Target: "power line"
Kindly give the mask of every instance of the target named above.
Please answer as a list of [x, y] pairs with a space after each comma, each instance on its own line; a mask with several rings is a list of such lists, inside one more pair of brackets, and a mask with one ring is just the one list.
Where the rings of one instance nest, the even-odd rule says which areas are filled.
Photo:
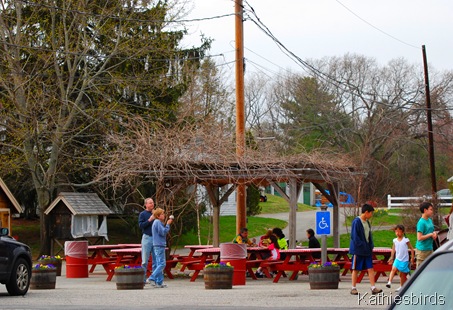
[[350, 9], [340, 1], [338, 0], [335, 1], [340, 4], [342, 6], [352, 14], [362, 21], [378, 31], [391, 38], [401, 43], [414, 48], [421, 50], [421, 48], [417, 47], [417, 46], [407, 43], [400, 39], [399, 39], [392, 35], [375, 26], [357, 14]]

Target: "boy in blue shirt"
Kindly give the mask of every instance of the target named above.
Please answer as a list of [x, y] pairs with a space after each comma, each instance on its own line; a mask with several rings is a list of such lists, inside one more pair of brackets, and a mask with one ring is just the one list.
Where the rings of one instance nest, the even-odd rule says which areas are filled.
[[352, 273], [352, 288], [350, 293], [353, 295], [358, 295], [358, 291], [356, 287], [358, 272], [363, 270], [367, 270], [371, 288], [371, 293], [374, 295], [382, 292], [382, 289], [375, 288], [375, 276], [373, 266], [372, 253], [374, 246], [371, 231], [371, 225], [368, 220], [372, 217], [374, 210], [373, 203], [369, 202], [362, 206], [362, 214], [353, 220], [351, 228], [351, 237], [349, 254], [352, 254], [352, 263], [351, 267]]

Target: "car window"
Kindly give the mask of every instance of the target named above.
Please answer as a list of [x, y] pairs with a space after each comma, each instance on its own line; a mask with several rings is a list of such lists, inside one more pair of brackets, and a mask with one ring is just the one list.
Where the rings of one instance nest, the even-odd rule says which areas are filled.
[[453, 258], [453, 253], [445, 253], [433, 258], [410, 285], [401, 297], [395, 297], [395, 302], [396, 306], [392, 309], [453, 309], [453, 294], [452, 290], [453, 284], [453, 270], [452, 266]]
[[449, 189], [444, 189], [440, 190], [436, 193], [438, 193], [438, 196], [451, 196], [451, 193]]

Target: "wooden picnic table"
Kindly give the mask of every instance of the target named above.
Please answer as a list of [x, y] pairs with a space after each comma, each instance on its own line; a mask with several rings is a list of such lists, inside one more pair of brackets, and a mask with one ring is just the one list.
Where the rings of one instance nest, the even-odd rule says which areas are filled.
[[271, 260], [263, 261], [260, 266], [263, 272], [268, 278], [272, 278], [269, 271], [278, 271], [274, 278], [273, 282], [276, 283], [278, 282], [281, 276], [286, 276], [287, 271], [293, 272], [288, 280], [294, 280], [298, 277], [299, 272], [308, 271], [308, 267], [310, 263], [316, 261], [316, 260], [313, 256], [314, 253], [320, 253], [322, 248], [299, 248], [295, 249], [281, 250], [280, 253], [285, 253], [285, 260]]
[[208, 248], [203, 248], [195, 250], [196, 253], [199, 254], [198, 256], [192, 255], [197, 258], [195, 259], [183, 261], [182, 259], [181, 264], [190, 270], [193, 270], [194, 272], [190, 280], [192, 283], [196, 280], [199, 274], [204, 268], [207, 263], [216, 262], [220, 262], [220, 247], [206, 247]]
[[141, 248], [125, 248], [113, 249], [110, 251], [116, 254], [116, 258], [114, 262], [110, 262], [102, 264], [107, 273], [107, 277], [106, 281], [111, 281], [114, 275], [114, 268], [125, 264], [130, 265], [141, 265]]
[[111, 252], [111, 250], [132, 247], [139, 247], [142, 245], [130, 244], [106, 244], [102, 245], [89, 245], [88, 248], [89, 255], [88, 258], [88, 264], [92, 266], [88, 272], [93, 273], [97, 265], [102, 265], [102, 264], [114, 262], [116, 259], [116, 254]]
[[[111, 250], [111, 252], [116, 253], [116, 260], [112, 263], [110, 263], [103, 265], [108, 275], [107, 277], [107, 281], [111, 280], [114, 274], [115, 267], [120, 266], [125, 264], [134, 265], [141, 265], [142, 262], [141, 255], [142, 248], [129, 248], [124, 248]], [[169, 260], [166, 260], [166, 265], [164, 271], [169, 279], [175, 279], [171, 272], [171, 268], [175, 267], [179, 261], [177, 256], [171, 255]], [[146, 272], [146, 275], [149, 276], [152, 271], [152, 255], [150, 255]]]
[[267, 256], [264, 254], [270, 254], [270, 250], [266, 247], [247, 247], [246, 269], [248, 273], [252, 279], [257, 280], [257, 278], [254, 272], [253, 268], [258, 268], [261, 264], [262, 262], [266, 260]]
[[[375, 272], [375, 281], [377, 281], [380, 276], [386, 276], [386, 273], [391, 271], [393, 265], [388, 263], [391, 256], [391, 248], [374, 248], [372, 253], [373, 257], [373, 268]], [[367, 272], [367, 270], [362, 270], [357, 277], [357, 281], [359, 284]], [[344, 265], [345, 270], [343, 275], [349, 270], [351, 266], [351, 261]], [[410, 249], [409, 252], [410, 255]]]
[[200, 259], [199, 255], [196, 256], [195, 254], [196, 250], [210, 248], [214, 247], [211, 245], [185, 245], [184, 248], [191, 250], [187, 256], [180, 256], [180, 258], [182, 265], [180, 270], [181, 272], [184, 271], [188, 264], [192, 261], [197, 261]]

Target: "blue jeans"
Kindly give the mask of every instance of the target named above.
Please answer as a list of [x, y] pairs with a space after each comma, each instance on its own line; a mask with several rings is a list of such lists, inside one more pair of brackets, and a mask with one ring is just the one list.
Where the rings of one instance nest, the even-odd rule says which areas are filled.
[[155, 269], [153, 269], [153, 274], [152, 272], [151, 278], [153, 278], [157, 285], [162, 285], [163, 283], [164, 278], [163, 271], [166, 265], [165, 247], [163, 246], [158, 246], [154, 247], [154, 252], [156, 257], [157, 263], [157, 265]]
[[[157, 264], [155, 256], [153, 244], [153, 240], [152, 236], [147, 235], [143, 233], [141, 242], [142, 246], [142, 266], [145, 270], [144, 281], [146, 281], [146, 272], [150, 255], [151, 255], [152, 261], [152, 270], [153, 272], [156, 268]], [[155, 279], [150, 276], [149, 280], [155, 281]]]

